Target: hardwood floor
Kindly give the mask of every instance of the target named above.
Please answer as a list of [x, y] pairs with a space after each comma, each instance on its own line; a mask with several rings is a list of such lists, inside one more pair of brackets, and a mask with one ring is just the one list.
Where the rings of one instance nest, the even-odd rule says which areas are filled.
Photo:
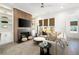
[[39, 55], [40, 54], [40, 50], [38, 46], [33, 44], [33, 41], [31, 40], [18, 44], [9, 44], [5, 46], [1, 47], [0, 46], [0, 51], [2, 51], [0, 54], [3, 55]]
[[79, 55], [79, 39], [70, 39], [69, 44], [69, 46], [64, 50], [66, 50], [65, 53], [67, 55]]
[[[29, 41], [21, 43], [22, 44], [11, 44], [11, 43], [6, 45], [0, 46], [0, 55], [40, 55], [40, 49], [38, 45], [34, 45], [32, 40], [29, 40]], [[58, 46], [57, 49], [57, 55], [79, 55], [79, 39], [69, 39], [69, 45], [67, 47], [63, 48]], [[52, 55], [56, 55], [53, 45], [50, 50], [50, 52]]]

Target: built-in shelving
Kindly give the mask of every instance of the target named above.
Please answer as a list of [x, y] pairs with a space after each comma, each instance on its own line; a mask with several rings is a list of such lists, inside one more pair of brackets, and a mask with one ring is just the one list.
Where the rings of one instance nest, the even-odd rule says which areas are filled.
[[[13, 13], [12, 8], [9, 8], [8, 6], [1, 4], [0, 5], [0, 45], [5, 44], [11, 42], [13, 42], [13, 19], [12, 16], [13, 18]], [[5, 18], [7, 19], [4, 19]], [[6, 22], [8, 23], [5, 23]]]
[[12, 13], [12, 8], [10, 7], [8, 7], [2, 4], [0, 4], [0, 14], [4, 14], [10, 16], [14, 15]]

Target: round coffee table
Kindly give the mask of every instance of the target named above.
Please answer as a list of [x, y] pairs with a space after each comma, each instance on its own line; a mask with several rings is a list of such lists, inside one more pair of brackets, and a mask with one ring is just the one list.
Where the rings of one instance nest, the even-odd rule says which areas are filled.
[[35, 37], [33, 40], [35, 44], [39, 44], [41, 42], [47, 40], [43, 37]]

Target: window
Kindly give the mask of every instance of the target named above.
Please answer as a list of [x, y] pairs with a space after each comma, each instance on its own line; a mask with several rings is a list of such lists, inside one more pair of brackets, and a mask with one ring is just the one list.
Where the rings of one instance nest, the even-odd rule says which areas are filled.
[[49, 26], [54, 26], [55, 24], [55, 19], [54, 18], [50, 18], [49, 21]]
[[44, 19], [44, 26], [48, 26], [48, 19]]
[[77, 26], [71, 26], [70, 30], [73, 31], [77, 31]]
[[42, 20], [39, 20], [39, 26], [40, 26], [44, 25], [42, 24]]

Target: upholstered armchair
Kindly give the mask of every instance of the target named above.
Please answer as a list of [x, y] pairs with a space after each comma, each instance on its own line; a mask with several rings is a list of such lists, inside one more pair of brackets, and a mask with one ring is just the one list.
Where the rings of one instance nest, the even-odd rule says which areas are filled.
[[68, 43], [67, 38], [65, 33], [63, 33], [51, 32], [52, 33], [48, 33], [48, 39], [50, 43], [55, 47], [53, 47], [54, 49], [54, 54], [57, 54], [59, 51], [58, 50], [60, 46], [61, 49], [66, 47], [67, 45], [68, 47]]
[[63, 47], [68, 46], [68, 42], [67, 35], [64, 33], [60, 33], [57, 37], [57, 38], [59, 41], [59, 42], [62, 46]]
[[48, 40], [52, 41], [56, 41], [57, 39], [57, 33], [48, 33]]

